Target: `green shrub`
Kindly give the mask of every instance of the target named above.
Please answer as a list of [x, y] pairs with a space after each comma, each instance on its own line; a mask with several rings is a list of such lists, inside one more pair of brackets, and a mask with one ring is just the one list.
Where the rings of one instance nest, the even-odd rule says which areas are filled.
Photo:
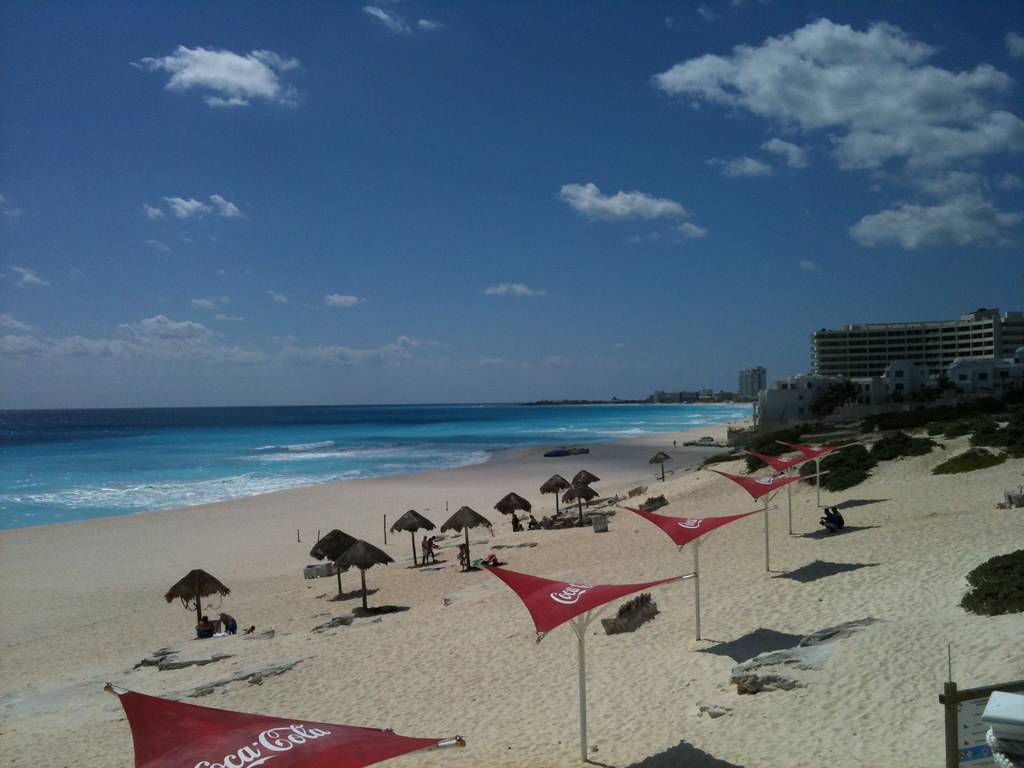
[[713, 464], [738, 460], [743, 457], [731, 452], [727, 452], [725, 453], [720, 453], [709, 456], [704, 459], [701, 466], [706, 466]]
[[[795, 443], [800, 442], [802, 435], [813, 431], [814, 425], [801, 424], [796, 426], [767, 433], [754, 440], [748, 448], [753, 451], [767, 455], [776, 456], [793, 450], [780, 443]], [[746, 459], [746, 464], [749, 472], [753, 472], [767, 465], [761, 459], [747, 454]]]
[[1001, 464], [1006, 460], [1006, 456], [1002, 454], [994, 454], [982, 448], [974, 448], [951, 458], [932, 469], [933, 474], [955, 474], [983, 469]]
[[918, 438], [912, 437], [903, 432], [895, 432], [886, 435], [876, 442], [871, 451], [871, 455], [876, 461], [891, 460], [904, 456], [917, 456], [927, 454], [938, 444], [929, 438]]
[[949, 422], [929, 422], [927, 431], [930, 436], [942, 435], [948, 438], [959, 437], [971, 433], [971, 424], [966, 421], [953, 421]]
[[[877, 462], [863, 445], [854, 445], [826, 456], [821, 462], [821, 470], [828, 473], [821, 478], [821, 487], [830, 491], [840, 491], [854, 486], [864, 481]], [[814, 473], [815, 468], [814, 461], [801, 465], [800, 474], [805, 477]], [[808, 478], [807, 482], [815, 485], [815, 478]]]
[[960, 604], [965, 610], [977, 614], [989, 616], [1024, 612], [1024, 548], [1009, 554], [994, 557], [977, 567], [968, 574], [967, 580], [972, 588], [963, 597]]

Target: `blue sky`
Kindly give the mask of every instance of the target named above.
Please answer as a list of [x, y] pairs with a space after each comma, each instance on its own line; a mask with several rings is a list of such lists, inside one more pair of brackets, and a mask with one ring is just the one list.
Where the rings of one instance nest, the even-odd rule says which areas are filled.
[[36, 407], [481, 401], [644, 396], [656, 388], [735, 387], [739, 368], [765, 364], [771, 378], [808, 369], [810, 331], [843, 323], [952, 318], [983, 305], [1024, 310], [1024, 5], [1014, 2], [542, 2], [442, 3], [412, 1], [383, 3], [4, 3], [0, 11], [0, 407]]

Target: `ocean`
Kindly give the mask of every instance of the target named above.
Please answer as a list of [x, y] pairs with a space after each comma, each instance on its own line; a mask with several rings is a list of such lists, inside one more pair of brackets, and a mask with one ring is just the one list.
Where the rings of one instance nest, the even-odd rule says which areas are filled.
[[497, 404], [455, 405], [255, 407], [21, 411], [0, 411], [0, 529], [66, 522], [207, 503], [317, 483], [441, 469], [484, 462], [492, 451], [535, 444], [583, 444], [716, 424], [750, 417], [748, 405], [618, 405], [532, 406]]

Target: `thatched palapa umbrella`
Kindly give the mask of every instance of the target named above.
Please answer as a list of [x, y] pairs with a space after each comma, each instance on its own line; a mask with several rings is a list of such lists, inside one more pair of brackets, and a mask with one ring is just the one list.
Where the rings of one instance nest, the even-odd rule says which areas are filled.
[[580, 484], [571, 486], [562, 497], [562, 500], [566, 502], [577, 501], [579, 512], [579, 525], [584, 526], [582, 510], [582, 502], [585, 501], [589, 502], [598, 496], [598, 493], [587, 485], [583, 484]]
[[554, 493], [556, 502], [556, 516], [560, 514], [559, 503], [559, 493], [571, 487], [570, 483], [563, 477], [558, 474], [553, 474], [546, 482], [540, 486], [540, 493], [545, 494]]
[[573, 477], [572, 486], [587, 485], [595, 482], [599, 482], [600, 478], [586, 470], [582, 470]]
[[519, 510], [530, 512], [532, 511], [532, 506], [530, 502], [515, 492], [511, 492], [494, 504], [494, 509], [505, 515], [512, 515], [513, 525], [513, 529], [519, 529], [518, 520], [515, 516], [515, 512]]
[[336, 559], [335, 564], [340, 567], [355, 567], [360, 568], [362, 592], [362, 608], [367, 611], [367, 590], [365, 578], [365, 571], [374, 565], [394, 562], [392, 558], [385, 552], [363, 540], [356, 540], [354, 544], [345, 551], [340, 557]]
[[453, 529], [456, 533], [465, 531], [466, 565], [467, 569], [471, 562], [469, 546], [469, 529], [485, 525], [488, 529], [492, 528], [490, 521], [469, 507], [464, 505], [442, 525], [440, 529], [442, 533]]
[[673, 458], [665, 452], [659, 451], [649, 461], [650, 464], [660, 464], [661, 468], [661, 480], [664, 481], [665, 479], [664, 462], [671, 460]]
[[[335, 561], [349, 548], [356, 542], [356, 538], [338, 529], [333, 529], [321, 538], [310, 551], [310, 556], [318, 560], [325, 559]], [[347, 568], [336, 568], [339, 596], [342, 595], [341, 572]]]
[[224, 596], [230, 595], [230, 590], [212, 575], [200, 569], [193, 569], [184, 577], [170, 588], [165, 595], [165, 599], [169, 604], [176, 598], [180, 599], [186, 608], [190, 607], [190, 603], [194, 602], [197, 618], [197, 626], [202, 618], [201, 598], [217, 594]]
[[421, 529], [428, 530], [432, 530], [436, 527], [430, 520], [414, 510], [407, 510], [391, 527], [392, 532], [409, 531], [412, 539], [412, 546], [414, 565], [418, 565], [416, 551], [415, 532]]

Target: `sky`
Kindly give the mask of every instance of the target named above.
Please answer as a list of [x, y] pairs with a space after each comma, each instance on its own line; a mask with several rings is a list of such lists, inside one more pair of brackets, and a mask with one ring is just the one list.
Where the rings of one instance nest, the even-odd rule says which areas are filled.
[[427, 2], [12, 2], [0, 3], [0, 408], [37, 408], [519, 401], [546, 398], [642, 398], [656, 389], [736, 388], [739, 369], [764, 364], [770, 379], [808, 371], [812, 330], [850, 323], [953, 319], [978, 307], [1024, 308], [1024, 2], [762, 2]]

